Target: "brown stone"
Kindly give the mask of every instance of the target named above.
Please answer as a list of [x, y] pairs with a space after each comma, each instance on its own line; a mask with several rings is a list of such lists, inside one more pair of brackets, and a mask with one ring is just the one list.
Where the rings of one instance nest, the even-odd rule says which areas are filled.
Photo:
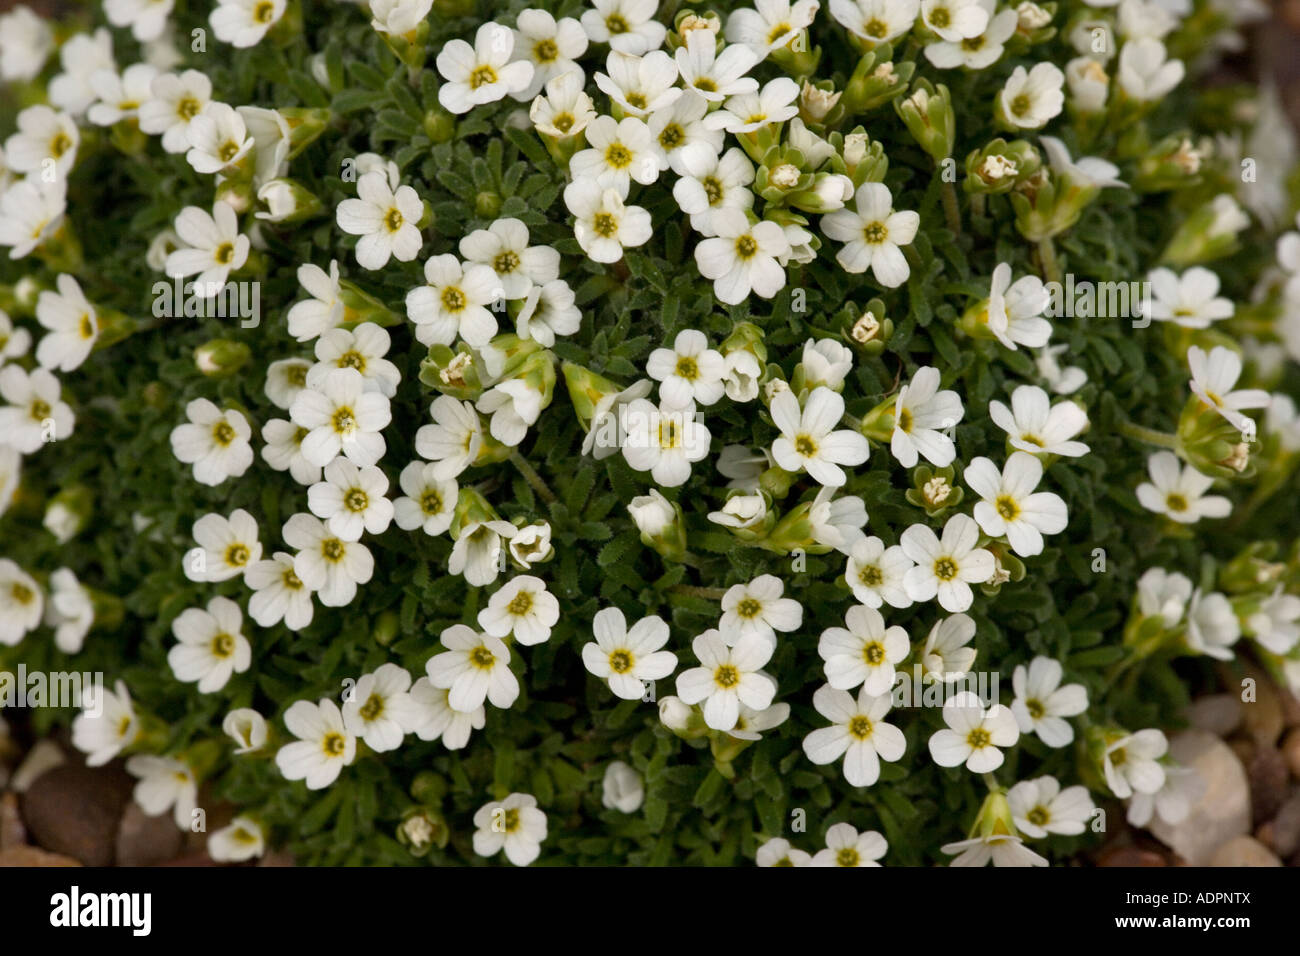
[[1161, 854], [1135, 846], [1114, 846], [1103, 850], [1097, 860], [1097, 867], [1163, 867], [1168, 865], [1167, 861]]
[[20, 815], [17, 795], [11, 792], [0, 793], [0, 849], [26, 845], [26, 828]]
[[1235, 737], [1226, 742], [1230, 748], [1244, 767], [1249, 765], [1253, 760], [1256, 748], [1254, 742], [1247, 738], [1241, 737]]
[[17, 846], [0, 849], [0, 868], [9, 867], [78, 867], [82, 865], [79, 861], [63, 855], [48, 852], [35, 847], [25, 846]]
[[1257, 825], [1273, 819], [1286, 798], [1289, 784], [1286, 762], [1278, 750], [1260, 746], [1257, 750], [1248, 770], [1251, 792], [1252, 818]]
[[1214, 734], [1225, 739], [1241, 724], [1243, 718], [1242, 711], [1243, 705], [1237, 695], [1224, 693], [1205, 696], [1193, 701], [1188, 710], [1186, 716], [1191, 726]]
[[1275, 745], [1284, 727], [1282, 708], [1278, 688], [1267, 675], [1252, 668], [1249, 673], [1255, 681], [1255, 700], [1241, 703], [1246, 730], [1257, 744], [1271, 747]]
[[154, 816], [148, 815], [132, 800], [123, 812], [116, 837], [116, 865], [121, 866], [152, 866], [177, 856], [181, 850], [183, 839], [170, 812]]
[[1192, 865], [1202, 866], [1218, 846], [1234, 837], [1251, 832], [1251, 798], [1246, 772], [1230, 747], [1214, 735], [1198, 730], [1187, 730], [1173, 737], [1170, 743], [1170, 755], [1176, 762], [1197, 771], [1206, 787], [1191, 805], [1188, 816], [1174, 825], [1155, 815], [1147, 828], [1151, 834]]
[[1268, 830], [1267, 838], [1261, 837], [1261, 841], [1267, 844], [1282, 857], [1289, 857], [1300, 848], [1300, 790], [1294, 790], [1282, 805], [1273, 819], [1265, 826]]
[[1282, 708], [1284, 724], [1288, 729], [1300, 726], [1300, 699], [1286, 687], [1279, 690], [1279, 696]]
[[1225, 842], [1214, 853], [1206, 865], [1213, 867], [1282, 867], [1281, 860], [1269, 849], [1253, 837], [1247, 836], [1240, 836]]
[[36, 779], [22, 796], [21, 807], [32, 840], [43, 848], [72, 857], [87, 865], [106, 866], [113, 862], [118, 825], [131, 793], [133, 781], [119, 763], [99, 768], [89, 768], [75, 764], [64, 764], [46, 772]]

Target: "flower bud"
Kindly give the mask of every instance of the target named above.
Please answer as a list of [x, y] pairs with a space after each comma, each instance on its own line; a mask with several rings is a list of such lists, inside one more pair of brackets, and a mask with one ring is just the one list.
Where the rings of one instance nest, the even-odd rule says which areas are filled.
[[227, 339], [214, 339], [196, 348], [194, 355], [196, 367], [207, 377], [222, 378], [232, 375], [245, 365], [251, 357], [251, 350], [247, 344]]
[[908, 98], [894, 101], [895, 110], [921, 148], [937, 163], [950, 156], [955, 138], [955, 116], [949, 92], [945, 85], [932, 86], [927, 80], [918, 80], [913, 92]]
[[628, 510], [641, 535], [643, 544], [654, 549], [668, 560], [679, 561], [686, 555], [686, 536], [681, 507], [674, 502], [670, 502], [656, 489], [652, 488], [648, 495], [633, 498], [628, 505]]
[[93, 494], [87, 486], [78, 484], [60, 490], [48, 503], [43, 520], [43, 526], [53, 534], [60, 544], [64, 544], [85, 528], [93, 512]]
[[274, 179], [266, 182], [257, 191], [257, 198], [266, 208], [265, 212], [260, 210], [255, 213], [255, 218], [272, 222], [295, 222], [310, 218], [319, 214], [323, 207], [319, 198], [296, 181], [288, 179]]

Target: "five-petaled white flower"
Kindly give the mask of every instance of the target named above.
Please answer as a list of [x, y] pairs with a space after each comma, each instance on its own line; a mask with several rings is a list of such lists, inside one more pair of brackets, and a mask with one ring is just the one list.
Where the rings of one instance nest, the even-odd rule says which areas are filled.
[[707, 339], [703, 332], [693, 329], [685, 329], [678, 333], [671, 348], [658, 348], [651, 352], [646, 365], [646, 375], [660, 383], [660, 394], [666, 403], [679, 407], [695, 401], [703, 405], [712, 405], [724, 395], [723, 379], [726, 367], [725, 360], [719, 352], [709, 347]]
[[815, 867], [880, 867], [879, 861], [888, 850], [888, 843], [878, 831], [866, 831], [859, 833], [850, 823], [837, 823], [828, 829], [826, 835], [826, 848], [815, 854], [811, 865]]
[[228, 518], [216, 513], [206, 514], [194, 523], [192, 533], [198, 547], [187, 553], [184, 560], [184, 573], [191, 581], [220, 582], [245, 574], [250, 566], [261, 558], [262, 552], [257, 522], [250, 513], [243, 509], [235, 509]]
[[1049, 747], [1058, 748], [1068, 746], [1074, 739], [1074, 728], [1064, 719], [1082, 714], [1088, 707], [1087, 691], [1082, 684], [1061, 685], [1063, 669], [1059, 661], [1039, 655], [1031, 661], [1027, 669], [1024, 665], [1018, 665], [1013, 673], [1014, 698], [1011, 707], [1022, 733], [1035, 733]]
[[459, 38], [448, 41], [439, 53], [435, 62], [439, 73], [445, 81], [438, 89], [438, 102], [451, 113], [464, 114], [477, 106], [496, 101], [509, 94], [523, 94], [533, 81], [535, 70], [533, 63], [525, 59], [512, 60], [515, 44], [515, 34], [508, 27], [489, 21], [478, 28], [473, 46]]
[[251, 645], [242, 632], [242, 614], [236, 602], [224, 597], [213, 597], [206, 609], [190, 608], [184, 611], [173, 621], [172, 632], [179, 642], [168, 651], [168, 662], [178, 680], [197, 683], [199, 693], [211, 693], [224, 687], [233, 674], [247, 671], [251, 663]]
[[1040, 129], [1049, 121], [1061, 113], [1064, 105], [1063, 89], [1065, 76], [1059, 67], [1049, 62], [1040, 62], [1028, 71], [1022, 66], [1017, 66], [998, 95], [998, 109], [1000, 118], [1010, 127], [1016, 129]]
[[600, 187], [594, 180], [582, 179], [569, 184], [564, 191], [564, 204], [574, 216], [574, 235], [582, 249], [592, 261], [603, 263], [618, 262], [624, 256], [624, 249], [641, 246], [650, 239], [652, 232], [651, 216], [644, 208], [634, 205], [626, 205], [619, 190], [613, 187]]
[[547, 837], [547, 821], [545, 813], [537, 807], [537, 799], [530, 794], [512, 793], [502, 801], [494, 801], [484, 805], [475, 814], [473, 821], [476, 828], [472, 841], [475, 853], [484, 857], [489, 857], [504, 849], [507, 859], [516, 866], [527, 866], [539, 856], [541, 843]]
[[909, 383], [900, 389], [896, 399], [890, 449], [895, 459], [906, 468], [915, 467], [919, 454], [938, 467], [948, 467], [956, 458], [955, 442], [943, 430], [953, 429], [963, 416], [964, 410], [960, 397], [953, 390], [940, 390], [940, 371], [932, 366], [923, 366], [917, 370]]
[[415, 337], [424, 345], [451, 345], [458, 336], [475, 348], [485, 346], [498, 331], [497, 319], [489, 307], [500, 297], [500, 283], [492, 269], [482, 264], [470, 264], [467, 269], [454, 255], [446, 254], [432, 257], [425, 262], [424, 269], [426, 284], [410, 291], [406, 297], [407, 315], [415, 325]]
[[777, 576], [764, 574], [745, 584], [736, 584], [729, 588], [721, 600], [722, 615], [718, 627], [719, 634], [728, 646], [735, 646], [740, 639], [751, 634], [757, 635], [776, 647], [776, 631], [789, 632], [797, 630], [802, 622], [803, 610], [798, 601], [783, 596], [784, 584]]
[[47, 290], [40, 292], [36, 307], [36, 319], [49, 332], [40, 339], [36, 353], [37, 362], [43, 367], [63, 371], [73, 371], [86, 360], [94, 346], [100, 331], [99, 319], [96, 309], [85, 297], [79, 284], [73, 276], [61, 273], [56, 280], [58, 292]]
[[669, 639], [669, 627], [660, 617], [653, 615], [641, 619], [628, 628], [622, 611], [613, 607], [601, 609], [593, 618], [592, 633], [595, 640], [584, 645], [581, 651], [582, 659], [588, 672], [605, 681], [616, 696], [626, 700], [638, 700], [645, 696], [647, 683], [668, 677], [677, 666], [677, 656], [664, 648]]
[[1093, 812], [1095, 804], [1084, 786], [1073, 786], [1062, 790], [1058, 781], [1053, 776], [1044, 776], [1033, 780], [1021, 781], [1008, 790], [1007, 799], [1017, 828], [1027, 837], [1041, 839], [1050, 834], [1077, 836], [1086, 830], [1086, 822]]
[[466, 625], [457, 624], [443, 631], [439, 638], [447, 650], [430, 658], [426, 665], [426, 672], [432, 686], [449, 690], [448, 704], [456, 711], [471, 712], [483, 705], [485, 698], [498, 708], [509, 708], [519, 694], [519, 683], [509, 666], [511, 652], [500, 639], [489, 634], [481, 634]]
[[684, 484], [690, 477], [692, 463], [702, 460], [708, 454], [711, 438], [709, 430], [701, 421], [697, 421], [694, 403], [679, 407], [663, 401], [658, 407], [645, 399], [638, 398], [628, 403], [622, 413], [626, 429], [623, 451], [628, 464], [637, 471], [649, 471], [654, 481], [662, 487], [674, 487]]
[[1080, 457], [1088, 453], [1089, 447], [1083, 443], [1072, 439], [1088, 426], [1088, 414], [1077, 404], [1071, 401], [1064, 401], [1052, 406], [1046, 392], [1037, 386], [1020, 384], [1012, 393], [1010, 408], [996, 399], [989, 402], [989, 416], [995, 425], [1007, 433], [1007, 441], [1012, 448], [1039, 455], [1056, 455], [1064, 457]]
[[823, 685], [814, 694], [814, 706], [820, 714], [831, 722], [832, 726], [813, 730], [803, 741], [804, 751], [814, 764], [825, 765], [843, 757], [845, 778], [853, 787], [869, 787], [879, 780], [880, 761], [894, 762], [902, 758], [906, 745], [904, 735], [898, 728], [883, 721], [891, 707], [891, 698], [888, 692], [878, 695], [869, 694], [865, 686], [859, 691], [856, 699], [846, 691]]
[[1043, 465], [1037, 457], [1026, 452], [1014, 451], [1000, 472], [990, 459], [981, 457], [972, 458], [963, 475], [965, 481], [982, 499], [974, 505], [974, 517], [985, 534], [995, 538], [1005, 536], [1014, 552], [1023, 557], [1039, 554], [1044, 548], [1043, 535], [1059, 533], [1065, 529], [1068, 519], [1067, 509], [1063, 500], [1055, 493], [1035, 491], [1043, 475]]
[[899, 544], [886, 548], [881, 538], [874, 536], [864, 536], [853, 545], [847, 560], [845, 579], [857, 600], [870, 608], [879, 608], [884, 602], [895, 608], [908, 608], [913, 602], [905, 586], [906, 574], [915, 564]]
[[547, 641], [560, 615], [559, 602], [546, 588], [545, 582], [533, 575], [517, 575], [492, 595], [486, 608], [478, 612], [478, 624], [491, 636], [502, 638], [512, 634], [519, 644], [529, 647]]
[[[245, 417], [238, 411], [231, 409], [220, 410], [208, 399], [195, 399], [187, 404], [185, 413], [190, 422], [178, 426], [171, 432], [170, 441], [172, 452], [179, 461], [192, 465], [195, 480], [206, 485], [217, 485], [231, 477], [240, 477], [252, 463], [253, 455], [250, 441], [251, 429]], [[4, 376], [0, 372], [0, 385]]]
[[1268, 392], [1261, 389], [1235, 389], [1242, 370], [1242, 359], [1238, 353], [1224, 346], [1215, 346], [1208, 354], [1198, 346], [1191, 346], [1186, 354], [1191, 374], [1190, 389], [1204, 404], [1217, 410], [1222, 417], [1244, 434], [1255, 435], [1255, 422], [1242, 413], [1242, 409], [1266, 408], [1271, 400]]
[[284, 745], [276, 752], [276, 765], [287, 780], [304, 780], [308, 789], [318, 790], [328, 786], [336, 780], [343, 767], [351, 763], [356, 754], [356, 737], [346, 731], [341, 711], [332, 699], [322, 698], [317, 705], [305, 700], [296, 701], [284, 714], [285, 727], [299, 740]]
[[1015, 717], [1008, 707], [995, 703], [986, 710], [977, 695], [967, 690], [948, 698], [943, 708], [943, 718], [948, 727], [933, 734], [928, 742], [931, 756], [939, 766], [952, 767], [964, 764], [972, 773], [988, 773], [1003, 765], [1004, 757], [1001, 748], [1013, 746], [1021, 736]]
[[169, 276], [182, 277], [198, 274], [194, 284], [194, 293], [201, 298], [216, 296], [225, 284], [231, 272], [242, 267], [247, 260], [251, 246], [250, 237], [240, 234], [236, 212], [228, 202], [217, 200], [211, 214], [196, 206], [185, 207], [176, 218], [174, 225], [177, 235], [186, 245], [175, 250], [166, 257], [165, 270]]
[[314, 388], [304, 388], [294, 399], [289, 411], [292, 421], [309, 432], [302, 440], [302, 455], [311, 463], [324, 467], [341, 454], [360, 467], [371, 467], [381, 458], [387, 446], [380, 431], [392, 421], [389, 400], [380, 392], [366, 391], [364, 377], [352, 367], [332, 369]]
[[324, 467], [323, 481], [312, 485], [308, 490], [308, 508], [315, 515], [326, 520], [329, 531], [346, 541], [359, 541], [363, 532], [380, 534], [387, 529], [394, 515], [394, 505], [386, 497], [389, 484], [387, 476], [378, 468], [373, 466], [360, 469], [346, 458], [338, 457]]
[[1136, 490], [1137, 499], [1148, 510], [1164, 515], [1179, 523], [1192, 524], [1204, 517], [1223, 518], [1230, 514], [1232, 509], [1231, 501], [1225, 496], [1204, 494], [1215, 481], [1212, 477], [1205, 475], [1189, 464], [1181, 468], [1177, 457], [1170, 451], [1161, 451], [1149, 456], [1148, 468], [1151, 481], [1140, 484]]
[[687, 670], [677, 676], [676, 686], [680, 699], [687, 704], [702, 704], [705, 723], [713, 729], [725, 731], [734, 727], [738, 720], [742, 703], [756, 710], [764, 710], [769, 706], [776, 691], [775, 681], [759, 671], [770, 659], [776, 643], [755, 632], [743, 636], [730, 648], [716, 632], [709, 631], [697, 636], [692, 643], [692, 649], [701, 666]]
[[363, 740], [370, 749], [377, 753], [387, 752], [397, 748], [419, 719], [420, 711], [409, 696], [412, 680], [410, 673], [394, 663], [385, 663], [371, 673], [363, 675], [345, 695], [342, 713], [345, 728], [348, 733]]
[[844, 414], [844, 400], [840, 394], [820, 385], [810, 393], [802, 410], [792, 389], [782, 390], [773, 397], [770, 407], [773, 421], [781, 433], [772, 445], [772, 455], [779, 467], [790, 472], [806, 471], [813, 479], [826, 486], [842, 486], [848, 479], [841, 465], [854, 466], [864, 463], [869, 455], [869, 445], [865, 436], [854, 430], [836, 428]]
[[418, 225], [424, 214], [424, 206], [414, 189], [405, 185], [393, 189], [384, 173], [368, 172], [357, 180], [358, 198], [346, 199], [338, 204], [336, 216], [339, 228], [350, 234], [360, 236], [355, 249], [358, 264], [369, 270], [383, 269], [391, 257], [403, 262], [414, 260], [423, 242]]
[[300, 513], [289, 518], [282, 530], [284, 541], [290, 547], [297, 549], [293, 562], [294, 574], [307, 589], [318, 594], [321, 604], [327, 607], [342, 607], [350, 603], [356, 595], [357, 585], [367, 583], [373, 575], [374, 559], [368, 548], [357, 542], [347, 542], [330, 532], [323, 522], [310, 514]]
[[824, 669], [829, 686], [836, 690], [848, 691], [861, 685], [866, 694], [874, 696], [887, 695], [895, 680], [895, 666], [908, 656], [911, 647], [907, 632], [897, 625], [886, 628], [883, 617], [877, 610], [863, 605], [855, 605], [848, 610], [845, 617], [847, 628], [832, 627], [822, 631], [817, 652], [825, 662]]

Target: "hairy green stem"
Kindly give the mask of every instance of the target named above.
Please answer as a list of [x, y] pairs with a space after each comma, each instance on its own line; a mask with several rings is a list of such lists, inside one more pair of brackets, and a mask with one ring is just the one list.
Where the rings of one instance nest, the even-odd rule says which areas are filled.
[[559, 500], [540, 475], [526, 459], [515, 449], [510, 454], [510, 460], [536, 493], [548, 504], [556, 504]]

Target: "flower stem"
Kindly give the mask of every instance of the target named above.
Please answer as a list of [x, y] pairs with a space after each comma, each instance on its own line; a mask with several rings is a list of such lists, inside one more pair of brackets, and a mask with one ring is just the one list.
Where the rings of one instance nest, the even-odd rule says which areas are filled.
[[1037, 248], [1045, 281], [1061, 283], [1061, 276], [1060, 267], [1052, 238], [1048, 236], [1038, 240]]
[[510, 459], [534, 491], [548, 504], [556, 504], [559, 500], [540, 475], [526, 459], [515, 449], [510, 454]]
[[1120, 422], [1116, 427], [1120, 433], [1133, 439], [1177, 451], [1178, 445], [1177, 436], [1168, 433], [1142, 427], [1130, 422]]
[[960, 209], [955, 184], [943, 179], [941, 187], [941, 195], [947, 226], [954, 235], [960, 236], [962, 231], [962, 223]]

